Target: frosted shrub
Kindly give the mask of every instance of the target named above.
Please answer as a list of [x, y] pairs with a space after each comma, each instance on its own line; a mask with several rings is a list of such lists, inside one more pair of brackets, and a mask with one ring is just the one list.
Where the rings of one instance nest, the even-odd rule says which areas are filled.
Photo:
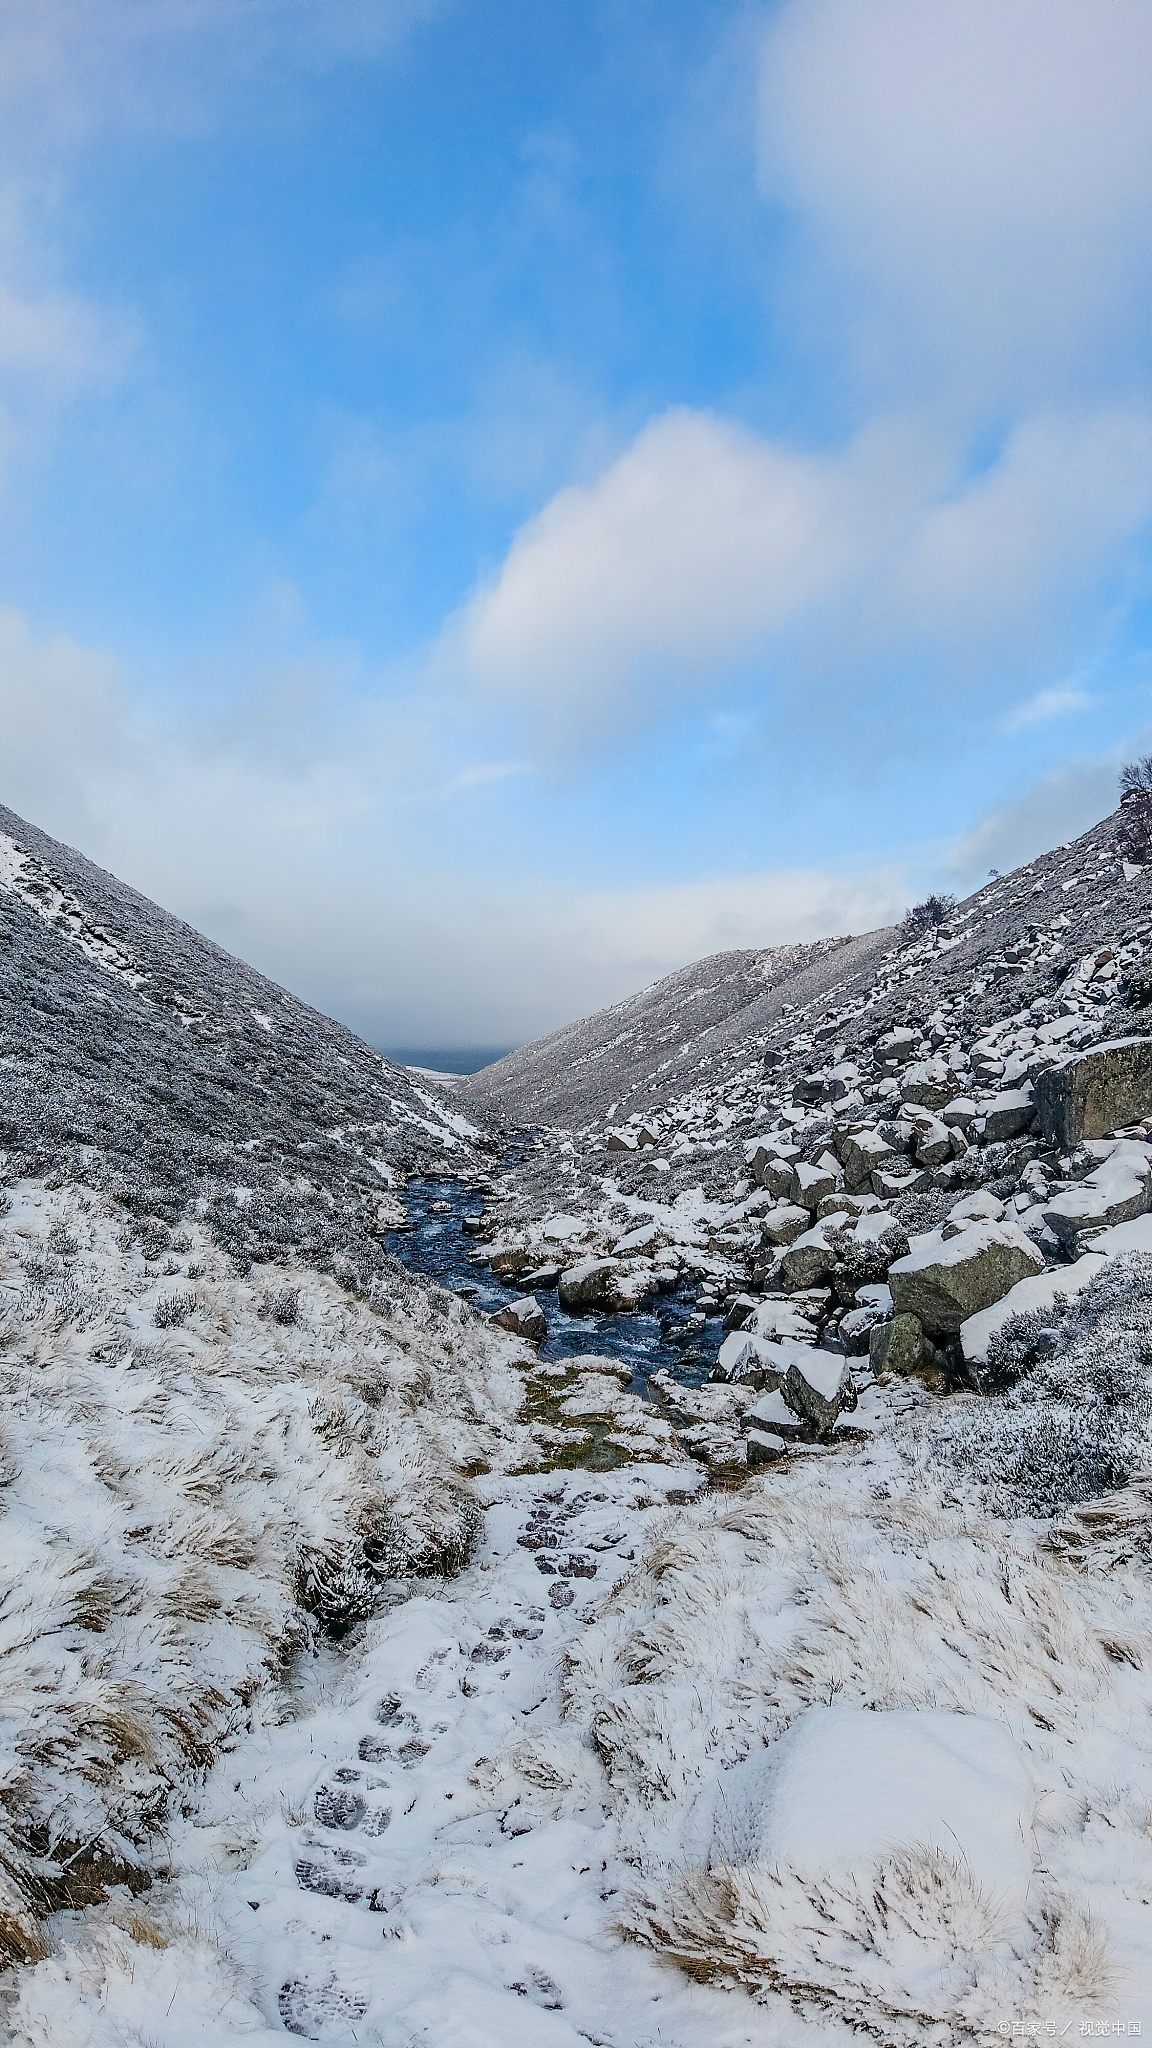
[[196, 1296], [192, 1290], [177, 1290], [157, 1300], [152, 1319], [155, 1327], [162, 1329], [181, 1326], [196, 1307]]
[[990, 1371], [1002, 1383], [1016, 1379], [1006, 1392], [952, 1407], [932, 1433], [933, 1447], [942, 1459], [972, 1475], [1002, 1510], [1046, 1517], [1123, 1486], [1152, 1462], [1152, 1256], [1130, 1253], [1113, 1261], [1072, 1305], [1009, 1320], [990, 1353]]

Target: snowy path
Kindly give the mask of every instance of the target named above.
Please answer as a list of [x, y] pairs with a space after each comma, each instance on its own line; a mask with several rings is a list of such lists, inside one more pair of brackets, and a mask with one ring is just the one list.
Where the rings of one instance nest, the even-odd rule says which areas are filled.
[[737, 2048], [737, 2044], [839, 2038], [840, 2028], [806, 2025], [783, 2008], [775, 2018], [745, 1999], [702, 1987], [613, 1933], [613, 1896], [621, 1879], [614, 1828], [600, 1808], [596, 1759], [589, 1753], [586, 1783], [565, 1788], [560, 1763], [536, 1813], [525, 1807], [522, 1781], [504, 1797], [484, 1759], [507, 1758], [529, 1732], [538, 1758], [559, 1721], [562, 1648], [590, 1606], [625, 1575], [641, 1527], [685, 1475], [669, 1468], [637, 1467], [602, 1477], [581, 1472], [491, 1482], [485, 1546], [470, 1571], [435, 1596], [410, 1599], [373, 1627], [365, 1653], [343, 1679], [330, 1664], [315, 1709], [296, 1722], [265, 1730], [222, 1764], [176, 1855], [197, 1887], [271, 2024], [319, 2041], [384, 2043], [386, 2048], [574, 2048], [589, 2041], [607, 2048]]

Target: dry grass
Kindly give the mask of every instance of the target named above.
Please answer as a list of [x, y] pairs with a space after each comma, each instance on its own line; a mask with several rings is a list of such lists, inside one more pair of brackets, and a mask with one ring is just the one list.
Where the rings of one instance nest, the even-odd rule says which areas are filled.
[[[702, 1979], [720, 1976], [766, 1996], [775, 1990], [838, 2015], [892, 2048], [922, 2040], [992, 2042], [1005, 2011], [1076, 2020], [1124, 1980], [1118, 1930], [1132, 1924], [1123, 1898], [1147, 1896], [1152, 1875], [1148, 1822], [1152, 1792], [1152, 1688], [1144, 1668], [1152, 1635], [1152, 1593], [1145, 1573], [1128, 1571], [1135, 1507], [1080, 1519], [1075, 1556], [1058, 1557], [1031, 1525], [995, 1521], [971, 1503], [944, 1502], [915, 1463], [879, 1446], [868, 1458], [828, 1467], [770, 1476], [734, 1504], [714, 1496], [656, 1531], [642, 1562], [570, 1646], [564, 1698], [574, 1746], [589, 1741], [603, 1764], [622, 1851], [635, 1873], [621, 1928]], [[878, 1710], [936, 1708], [992, 1717], [1010, 1730], [1035, 1787], [1034, 1874], [1024, 1912], [983, 1891], [963, 1862], [911, 1845], [851, 1885], [717, 1857], [700, 1864], [684, 1824], [699, 1788], [779, 1735], [808, 1708], [833, 1702]], [[1096, 1560], [1091, 1528], [1106, 1545]]]
[[[199, 1267], [195, 1314], [172, 1319], [173, 1279], [147, 1273], [138, 1245], [83, 1190], [17, 1184], [0, 1230], [0, 1305], [7, 1341], [0, 1354], [6, 1484], [0, 1503], [0, 1828], [5, 1829], [2, 1958], [31, 1954], [55, 1884], [73, 1904], [101, 1895], [101, 1843], [136, 1845], [132, 1881], [147, 1883], [170, 1797], [246, 1719], [255, 1696], [320, 1628], [339, 1636], [373, 1608], [388, 1578], [455, 1572], [471, 1552], [480, 1518], [458, 1468], [489, 1459], [514, 1414], [520, 1388], [472, 1317], [445, 1303], [418, 1333], [404, 1316], [347, 1297], [335, 1280], [297, 1272], [289, 1285], [265, 1269], [241, 1279], [192, 1225], [185, 1234]], [[65, 1849], [86, 1843], [90, 1850], [64, 1872]], [[461, 1420], [465, 1413], [496, 1417], [489, 1427]]]

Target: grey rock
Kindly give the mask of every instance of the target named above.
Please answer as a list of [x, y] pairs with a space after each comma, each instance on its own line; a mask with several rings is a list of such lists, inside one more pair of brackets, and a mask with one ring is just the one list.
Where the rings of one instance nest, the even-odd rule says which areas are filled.
[[815, 1213], [822, 1199], [836, 1192], [837, 1176], [834, 1166], [800, 1164], [793, 1169], [790, 1186], [788, 1191], [790, 1200], [811, 1214]]
[[920, 1239], [907, 1257], [893, 1263], [887, 1276], [897, 1314], [916, 1314], [930, 1337], [955, 1335], [966, 1318], [999, 1300], [1019, 1281], [1044, 1269], [1042, 1254], [1016, 1224], [1006, 1221], [977, 1223], [946, 1240], [939, 1231]]
[[607, 1259], [592, 1259], [583, 1261], [561, 1273], [558, 1284], [559, 1305], [568, 1313], [580, 1313], [608, 1307], [612, 1299], [617, 1268], [614, 1261]]
[[1081, 1232], [1127, 1222], [1147, 1212], [1152, 1198], [1152, 1171], [1148, 1146], [1122, 1142], [1087, 1177], [1043, 1206], [1044, 1221], [1064, 1246], [1074, 1247]]
[[1036, 1111], [1031, 1089], [1002, 1091], [990, 1101], [981, 1105], [977, 1128], [982, 1124], [982, 1142], [986, 1145], [1005, 1142], [1021, 1135], [1030, 1128], [1035, 1119]]
[[840, 1141], [840, 1153], [847, 1191], [860, 1194], [871, 1188], [873, 1173], [886, 1167], [903, 1157], [896, 1147], [883, 1138], [875, 1129], [866, 1128], [855, 1132], [844, 1133]]
[[1118, 1039], [1066, 1056], [1036, 1078], [1035, 1102], [1038, 1125], [1048, 1143], [1069, 1154], [1085, 1139], [1098, 1138], [1152, 1114], [1152, 1037]]
[[785, 1207], [777, 1209], [764, 1218], [761, 1228], [762, 1241], [767, 1246], [778, 1248], [790, 1245], [811, 1227], [811, 1218], [807, 1209], [795, 1204], [790, 1204]]
[[543, 1342], [547, 1335], [547, 1322], [544, 1312], [533, 1296], [528, 1296], [508, 1304], [489, 1318], [492, 1324], [535, 1344]]
[[847, 1360], [843, 1355], [813, 1350], [803, 1361], [793, 1360], [784, 1381], [782, 1391], [787, 1405], [800, 1419], [808, 1424], [819, 1439], [828, 1440], [840, 1412], [856, 1407], [856, 1397]]
[[837, 1263], [837, 1255], [824, 1240], [821, 1226], [794, 1240], [784, 1253], [781, 1262], [781, 1272], [784, 1285], [790, 1292], [817, 1287], [831, 1274]]
[[784, 1439], [773, 1432], [756, 1428], [747, 1431], [745, 1439], [747, 1465], [753, 1469], [777, 1461], [786, 1455], [788, 1446]]

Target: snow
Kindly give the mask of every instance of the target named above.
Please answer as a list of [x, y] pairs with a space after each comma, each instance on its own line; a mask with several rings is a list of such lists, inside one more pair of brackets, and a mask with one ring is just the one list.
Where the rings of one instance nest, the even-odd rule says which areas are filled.
[[1032, 1786], [1020, 1753], [1005, 1726], [989, 1717], [930, 1709], [873, 1712], [834, 1705], [810, 1708], [762, 1752], [718, 1777], [689, 1815], [687, 1833], [708, 1831], [708, 1860], [792, 1869], [810, 1878], [862, 1882], [894, 1852], [925, 1849], [963, 1860], [975, 1881], [1018, 1911], [1026, 1892], [1032, 1868]]
[[[1096, 1245], [1073, 1264], [1028, 1277], [1019, 1282], [998, 1302], [966, 1319], [960, 1326], [960, 1339], [964, 1357], [970, 1364], [986, 1363], [992, 1337], [1013, 1316], [1052, 1307], [1059, 1295], [1073, 1300], [1098, 1275], [1104, 1262], [1102, 1251]], [[1147, 1232], [1147, 1248], [1152, 1250], [1152, 1221], [1150, 1217]], [[1146, 1248], [1141, 1245], [1122, 1248]]]

